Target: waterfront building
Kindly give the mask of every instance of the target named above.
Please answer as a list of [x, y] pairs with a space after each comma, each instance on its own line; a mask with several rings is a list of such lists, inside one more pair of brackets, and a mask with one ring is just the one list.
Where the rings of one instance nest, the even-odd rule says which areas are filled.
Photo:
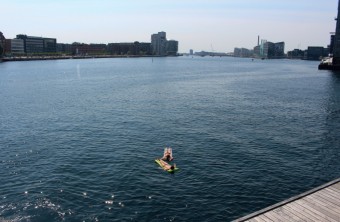
[[56, 53], [57, 49], [56, 51], [56, 46], [57, 42], [56, 39], [52, 38], [43, 38], [44, 42], [43, 40], [44, 44], [44, 49], [42, 50], [46, 53]]
[[151, 37], [151, 50], [153, 55], [163, 56], [172, 55], [177, 55], [178, 49], [178, 41], [174, 40], [167, 40], [165, 32], [159, 32], [156, 34], [152, 34]]
[[14, 54], [24, 54], [24, 41], [21, 39], [12, 39], [10, 40], [11, 42], [11, 53]]
[[329, 52], [328, 48], [326, 48], [318, 46], [309, 46], [305, 52], [304, 57], [304, 59], [309, 60], [321, 60], [323, 56], [324, 57], [328, 56]]
[[276, 43], [270, 42], [266, 40], [261, 40], [261, 44], [255, 47], [254, 48], [254, 57], [265, 59], [271, 59], [284, 58], [285, 55], [284, 52], [285, 43], [284, 42], [280, 42]]
[[260, 53], [260, 46], [258, 45], [254, 47], [253, 52], [253, 56], [255, 57], [259, 57]]
[[0, 44], [6, 39], [1, 31], [0, 32]]
[[330, 43], [328, 52], [330, 57], [324, 55], [327, 58], [322, 59], [321, 63], [319, 64], [318, 69], [338, 70], [340, 70], [340, 24], [339, 20], [340, 14], [340, 0], [338, 2], [338, 12], [336, 20], [336, 25], [335, 34], [331, 36], [331, 41]]
[[137, 44], [138, 54], [136, 55], [151, 55], [151, 43], [141, 42], [142, 43], [136, 42]]
[[190, 55], [193, 55], [193, 49], [190, 49], [189, 52]]
[[335, 36], [334, 34], [330, 36], [330, 44], [328, 46], [329, 50], [329, 54], [332, 55], [333, 55], [334, 50], [334, 46]]
[[340, 0], [339, 0], [338, 5], [338, 13], [336, 21], [336, 31], [334, 37], [333, 57], [333, 65], [340, 65], [340, 20], [339, 22], [340, 16]]
[[107, 50], [109, 54], [116, 55], [150, 55], [151, 53], [151, 43], [142, 43], [135, 41], [137, 42], [129, 43], [109, 43], [107, 47]]
[[83, 55], [81, 56], [88, 55], [101, 55], [106, 54], [107, 48], [106, 44], [89, 44], [74, 42], [71, 46], [71, 50], [73, 55]]
[[72, 45], [70, 44], [61, 43], [57, 43], [57, 52], [59, 53], [68, 54], [72, 54]]
[[302, 59], [304, 56], [304, 51], [299, 49], [295, 49], [291, 51], [288, 51], [287, 53], [287, 57], [290, 59]]
[[251, 57], [253, 55], [253, 51], [245, 48], [234, 48], [234, 57]]
[[164, 32], [159, 32], [156, 34], [152, 34], [151, 38], [151, 42], [152, 54], [155, 55], [165, 56], [166, 54], [166, 33]]
[[5, 45], [4, 47], [5, 43], [5, 39], [6, 39], [3, 34], [4, 33], [0, 32], [0, 56], [2, 56], [5, 50], [4, 49]]
[[21, 34], [17, 35], [16, 39], [22, 39], [24, 42], [24, 49], [25, 53], [31, 54], [40, 53], [56, 53], [56, 39], [54, 38], [37, 37], [33, 36], [29, 36]]
[[267, 58], [268, 51], [268, 47], [267, 40], [261, 40], [261, 44], [258, 46], [260, 46], [260, 50], [259, 57], [263, 58]]
[[21, 39], [6, 39], [5, 42], [5, 52], [3, 52], [7, 55], [23, 55], [25, 53], [24, 48], [24, 41]]
[[178, 49], [178, 41], [174, 40], [168, 40], [170, 41], [166, 41], [166, 54], [172, 56], [173, 56], [177, 55]]
[[276, 59], [280, 58], [284, 58], [285, 56], [284, 50], [285, 46], [285, 43], [283, 42], [277, 42], [279, 43], [274, 43], [274, 53], [273, 58], [277, 58]]
[[108, 52], [113, 55], [131, 55], [135, 51], [133, 43], [109, 43], [108, 46]]

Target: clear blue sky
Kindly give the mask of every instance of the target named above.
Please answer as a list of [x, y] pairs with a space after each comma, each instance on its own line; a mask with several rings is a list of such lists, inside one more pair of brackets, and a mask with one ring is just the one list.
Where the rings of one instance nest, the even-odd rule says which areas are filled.
[[334, 19], [337, 15], [338, 0], [98, 0], [94, 1], [89, 0], [4, 0], [0, 4], [1, 12], [0, 29], [4, 34], [6, 38], [14, 38], [18, 34], [58, 38], [56, 42], [63, 43], [81, 42], [90, 43], [131, 42], [133, 41], [150, 42], [151, 34], [160, 31], [166, 31], [168, 39], [174, 39], [179, 41], [179, 52], [187, 52], [190, 48], [197, 52], [201, 50], [227, 52], [233, 51], [234, 47], [253, 48], [256, 44], [258, 35], [263, 39], [274, 42], [284, 41], [286, 45], [285, 51], [291, 50], [295, 48], [305, 49], [309, 46], [322, 46], [326, 47], [330, 40], [330, 32], [335, 31], [335, 23]]

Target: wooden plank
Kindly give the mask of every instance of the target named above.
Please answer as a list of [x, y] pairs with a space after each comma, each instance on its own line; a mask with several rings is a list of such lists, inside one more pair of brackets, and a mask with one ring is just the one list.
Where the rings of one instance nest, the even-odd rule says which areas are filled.
[[322, 218], [329, 221], [333, 221], [334, 219], [327, 214], [331, 214], [330, 212], [326, 211], [320, 206], [315, 203], [315, 202], [313, 203], [309, 202], [304, 199], [300, 199], [302, 200], [299, 200], [299, 204], [304, 206], [305, 208], [310, 210], [311, 211], [316, 215], [317, 215]]
[[316, 219], [318, 218], [314, 218], [313, 216], [309, 216], [308, 214], [304, 213], [302, 209], [299, 208], [301, 207], [296, 207], [295, 204], [291, 203], [289, 205], [283, 206], [287, 208], [288, 208], [292, 211], [293, 211], [295, 215], [299, 216], [299, 217], [304, 219], [302, 220], [309, 221], [313, 221], [318, 222], [320, 221]]
[[285, 209], [286, 208], [280, 207], [273, 210], [273, 211], [279, 215], [283, 218], [286, 220], [284, 221], [294, 221], [299, 222], [297, 221], [302, 221], [301, 219]]
[[311, 200], [306, 198], [305, 200], [311, 204], [316, 206], [313, 208], [315, 208], [326, 215], [334, 220], [339, 221], [340, 217], [339, 210], [331, 206], [333, 205], [328, 205], [324, 203], [319, 201], [318, 199], [314, 198]]
[[250, 219], [244, 222], [261, 222], [263, 221], [259, 221], [254, 218]]
[[339, 190], [340, 190], [340, 183], [337, 183], [331, 186], [335, 186], [333, 187]]
[[332, 195], [331, 195], [327, 192], [319, 192], [321, 193], [316, 193], [315, 196], [320, 197], [320, 198], [325, 200], [326, 201], [330, 201], [337, 206], [340, 206], [340, 198], [337, 198]]
[[340, 192], [337, 192], [335, 191], [331, 188], [326, 188], [322, 191], [325, 191], [338, 199], [340, 199]]
[[263, 215], [258, 215], [260, 216], [256, 217], [257, 221], [258, 219], [266, 222], [272, 222], [274, 221], [264, 215], [262, 214]]
[[321, 217], [328, 220], [328, 221], [337, 222], [338, 222], [339, 217], [330, 210], [325, 207], [321, 205], [318, 205], [315, 200], [312, 202], [310, 202], [302, 198], [301, 203], [305, 204], [303, 205], [307, 207], [314, 210], [312, 211], [317, 214]]
[[321, 220], [317, 217], [316, 217], [307, 210], [295, 202], [293, 202], [289, 204], [289, 207], [294, 210], [298, 212], [302, 215], [302, 217], [306, 218], [308, 220], [319, 221]]
[[303, 198], [311, 202], [313, 201], [320, 205], [321, 205], [328, 208], [328, 209], [332, 210], [335, 214], [339, 214], [340, 210], [340, 207], [331, 202], [329, 198], [325, 199], [323, 199], [323, 198], [316, 195], [312, 196], [314, 197], [307, 197]]
[[290, 214], [294, 215], [300, 219], [302, 221], [307, 221], [306, 217], [303, 215], [298, 211], [297, 211], [289, 206], [288, 205], [289, 205], [289, 204], [281, 207], [290, 213]]
[[335, 188], [331, 187], [328, 187], [323, 190], [326, 190], [337, 196], [340, 196], [340, 192], [338, 192]]
[[265, 212], [267, 213], [263, 214], [269, 218], [274, 221], [285, 222], [286, 220], [275, 212], [273, 211], [268, 211], [270, 212]]
[[[331, 196], [327, 196], [326, 194], [320, 195], [321, 194], [316, 194], [308, 198], [315, 198], [322, 202], [331, 206], [335, 208], [336, 208], [340, 209], [340, 204], [339, 199], [337, 199]], [[339, 211], [340, 213], [340, 210]]]
[[270, 221], [277, 221], [277, 220], [274, 216], [270, 215], [270, 211], [265, 213], [262, 215], [270, 219]]
[[313, 209], [309, 208], [309, 207], [304, 205], [300, 203], [298, 199], [297, 201], [294, 202], [290, 204], [293, 204], [291, 205], [299, 209], [303, 215], [305, 215], [306, 218], [311, 218], [312, 220], [319, 221], [327, 221], [329, 222], [329, 220], [323, 218], [314, 212]]
[[251, 222], [267, 222], [264, 220], [262, 220], [258, 218], [252, 218], [248, 221]]
[[340, 183], [336, 184], [332, 184], [334, 185], [327, 187], [330, 188], [334, 189], [335, 192], [340, 193]]
[[304, 218], [301, 218], [295, 211], [291, 209], [286, 207], [287, 206], [282, 206], [280, 209], [280, 211], [284, 213], [295, 220], [296, 221], [304, 221]]
[[333, 217], [334, 215], [325, 210], [320, 207], [316, 205], [314, 205], [306, 201], [301, 199], [301, 200], [296, 201], [305, 208], [309, 210], [313, 215], [318, 217], [321, 218], [321, 221], [327, 221], [336, 222], [338, 221], [334, 221]]
[[[336, 199], [340, 199], [340, 192], [338, 192], [334, 191], [334, 188], [327, 188], [327, 190], [325, 190], [326, 193], [336, 198]], [[339, 201], [340, 203], [340, 200]]]
[[[245, 221], [253, 218], [256, 220], [260, 219], [266, 222], [270, 219], [265, 217], [264, 214], [280, 207], [284, 207], [285, 210], [293, 212], [293, 214], [299, 218], [304, 221], [319, 221], [323, 218], [315, 212], [307, 210], [312, 207], [304, 207], [298, 204], [293, 202], [306, 196], [311, 195], [320, 191], [328, 187], [335, 186], [336, 189], [340, 188], [340, 178], [338, 178], [325, 184], [296, 196], [290, 198], [286, 200], [260, 210], [235, 220], [233, 221], [236, 222]], [[330, 204], [329, 202], [335, 202], [334, 197], [330, 198], [330, 193], [337, 198], [338, 192], [332, 187], [326, 197], [322, 197], [331, 200], [326, 203]], [[276, 219], [278, 212], [277, 210], [274, 214], [271, 214], [268, 216]], [[297, 207], [298, 211], [294, 209]]]

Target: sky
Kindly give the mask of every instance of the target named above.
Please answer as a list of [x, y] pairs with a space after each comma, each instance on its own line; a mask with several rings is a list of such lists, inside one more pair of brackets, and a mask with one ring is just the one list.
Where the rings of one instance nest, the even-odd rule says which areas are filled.
[[273, 42], [285, 41], [285, 52], [296, 48], [304, 50], [309, 46], [320, 46], [327, 47], [330, 41], [330, 32], [334, 32], [336, 23], [334, 19], [337, 15], [338, 0], [94, 0], [0, 0], [0, 30], [6, 38], [15, 38], [17, 34], [26, 34], [32, 36], [38, 36], [56, 38], [58, 43], [68, 43], [77, 42], [88, 43], [141, 42], [151, 42], [151, 34], [163, 31], [167, 33], [167, 39], [173, 39], [179, 41], [179, 52], [187, 52], [191, 49], [198, 51], [232, 52], [236, 46], [251, 49], [257, 44], [258, 35], [262, 39]]

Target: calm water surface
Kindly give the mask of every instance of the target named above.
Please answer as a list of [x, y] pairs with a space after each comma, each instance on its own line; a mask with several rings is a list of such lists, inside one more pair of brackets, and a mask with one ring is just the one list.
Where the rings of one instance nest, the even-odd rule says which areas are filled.
[[[180, 57], [176, 58], [134, 58], [16, 62], [0, 63], [0, 221], [229, 221], [245, 215], [339, 177], [340, 173], [340, 74], [317, 70], [318, 62], [279, 60], [258, 60], [211, 57], [198, 58]], [[181, 171], [173, 175], [163, 171], [155, 164], [154, 159], [161, 156], [165, 145], [173, 147], [175, 162]]]

